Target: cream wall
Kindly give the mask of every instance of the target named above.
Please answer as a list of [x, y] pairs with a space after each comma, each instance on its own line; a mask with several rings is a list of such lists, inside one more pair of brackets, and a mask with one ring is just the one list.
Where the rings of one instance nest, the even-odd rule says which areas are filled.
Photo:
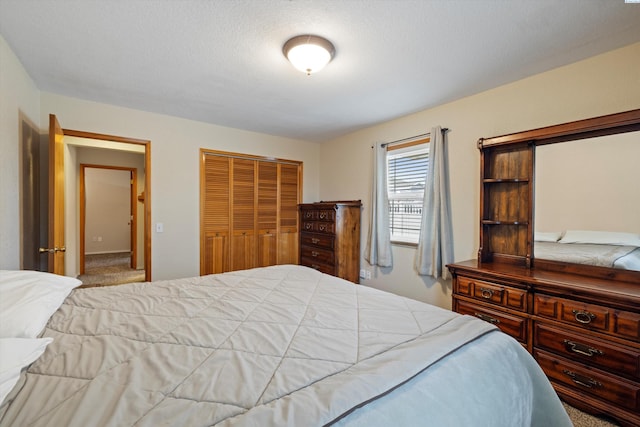
[[20, 159], [19, 148], [21, 122], [24, 118], [38, 128], [40, 118], [40, 94], [34, 83], [25, 71], [22, 65], [6, 43], [4, 39], [0, 34], [0, 269], [20, 269], [20, 192], [19, 163]]
[[[55, 114], [63, 128], [95, 133], [142, 139], [151, 141], [151, 201], [153, 229], [152, 234], [152, 277], [155, 280], [199, 275], [199, 148], [205, 148], [304, 161], [303, 193], [305, 201], [317, 200], [319, 193], [319, 144], [273, 136], [207, 124], [169, 116], [81, 100], [44, 92], [41, 95], [41, 126], [48, 122], [48, 114]], [[163, 223], [164, 233], [155, 233], [155, 224], [159, 222]], [[67, 212], [68, 222], [78, 220], [72, 218], [73, 212]]]
[[[204, 148], [297, 160], [304, 162], [303, 189], [303, 201], [316, 201], [319, 196], [319, 164], [320, 146], [314, 143], [218, 126], [178, 118], [76, 99], [39, 91], [3, 38], [0, 36], [0, 189], [0, 269], [20, 269], [19, 167], [19, 118], [21, 113], [44, 133], [48, 132], [48, 114], [55, 114], [63, 128], [147, 140], [151, 140], [151, 165], [152, 223], [164, 223], [164, 233], [152, 232], [152, 274], [153, 280], [198, 275], [199, 271], [199, 149]], [[72, 204], [67, 203], [66, 221], [74, 224], [79, 220]], [[76, 164], [77, 155], [75, 147], [66, 149], [65, 157], [67, 164]], [[71, 195], [74, 191], [74, 180], [67, 179], [66, 192]], [[72, 276], [76, 271], [67, 272]]]
[[85, 168], [86, 208], [86, 224], [85, 253], [90, 254], [125, 252], [130, 250], [131, 233], [129, 228], [131, 199], [130, 194], [130, 171], [111, 169]]
[[[476, 147], [477, 138], [494, 136], [617, 112], [640, 108], [640, 43], [638, 43], [453, 102], [362, 130], [325, 143], [321, 147], [320, 171], [332, 171], [322, 174], [320, 193], [321, 199], [361, 199], [364, 205], [362, 227], [362, 248], [365, 246], [370, 214], [372, 143], [395, 140], [427, 132], [435, 125], [450, 128], [447, 145], [449, 156], [452, 216], [456, 261], [474, 258], [478, 247], [479, 183], [479, 153]], [[362, 267], [373, 271], [373, 279], [361, 281], [363, 284], [445, 307], [451, 307], [451, 281], [436, 281], [418, 276], [412, 267], [416, 249], [394, 245], [393, 252], [394, 268], [375, 269], [362, 260]], [[638, 191], [637, 183], [628, 183], [629, 189]]]
[[[0, 268], [19, 268], [19, 239], [18, 114], [22, 113], [46, 132], [49, 113], [56, 114], [63, 128], [151, 140], [152, 223], [164, 223], [164, 233], [152, 232], [152, 271], [154, 280], [199, 274], [199, 253], [198, 236], [199, 212], [198, 149], [206, 148], [299, 160], [304, 162], [304, 202], [326, 199], [359, 199], [363, 200], [362, 248], [367, 234], [371, 186], [371, 144], [419, 134], [438, 124], [451, 129], [448, 136], [455, 256], [458, 261], [474, 257], [478, 246], [479, 156], [475, 143], [479, 137], [486, 137], [631, 109], [640, 108], [640, 43], [469, 97], [350, 134], [322, 144], [316, 144], [201, 123], [183, 119], [70, 98], [48, 93], [40, 93], [4, 40], [0, 37], [0, 142], [2, 164], [0, 176]], [[374, 279], [362, 282], [367, 285], [446, 307], [450, 307], [450, 283], [418, 277], [412, 267], [415, 249], [397, 246], [394, 250], [394, 267], [379, 272], [362, 261], [363, 267], [374, 271]], [[76, 154], [68, 151], [67, 159], [73, 163]], [[77, 221], [76, 213], [70, 212], [71, 220]]]

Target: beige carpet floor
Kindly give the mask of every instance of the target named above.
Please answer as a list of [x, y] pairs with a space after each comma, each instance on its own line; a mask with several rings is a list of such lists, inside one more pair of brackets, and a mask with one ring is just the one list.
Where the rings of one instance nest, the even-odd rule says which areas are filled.
[[620, 425], [612, 421], [593, 416], [577, 409], [563, 402], [563, 404], [571, 420], [575, 427], [615, 427]]
[[127, 251], [122, 253], [94, 254], [85, 256], [85, 273], [77, 277], [82, 281], [84, 286], [105, 286], [136, 282], [140, 282], [145, 280], [145, 271], [130, 268], [130, 255]]

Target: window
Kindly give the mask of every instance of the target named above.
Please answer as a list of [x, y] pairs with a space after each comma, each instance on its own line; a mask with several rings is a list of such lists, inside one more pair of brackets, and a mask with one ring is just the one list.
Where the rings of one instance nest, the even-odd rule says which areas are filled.
[[429, 139], [422, 140], [388, 147], [387, 164], [387, 172], [390, 226], [391, 242], [418, 243], [420, 231], [423, 203], [426, 176], [429, 165]]

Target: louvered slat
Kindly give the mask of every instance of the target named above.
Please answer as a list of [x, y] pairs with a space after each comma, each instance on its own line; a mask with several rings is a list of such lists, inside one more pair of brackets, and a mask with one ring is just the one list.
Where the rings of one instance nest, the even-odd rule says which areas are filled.
[[229, 158], [207, 155], [205, 158], [205, 177], [204, 206], [203, 210], [204, 220], [204, 229], [202, 232], [228, 231], [229, 227]]
[[254, 233], [255, 215], [255, 161], [242, 159], [232, 159], [233, 169], [233, 202], [232, 206], [233, 218], [233, 232], [241, 231]]
[[264, 162], [258, 161], [258, 214], [257, 218], [259, 232], [271, 232], [275, 233], [277, 228], [277, 172], [278, 164], [271, 162]]
[[291, 227], [297, 229], [298, 205], [300, 201], [298, 197], [299, 188], [298, 177], [298, 165], [280, 164], [280, 227]]

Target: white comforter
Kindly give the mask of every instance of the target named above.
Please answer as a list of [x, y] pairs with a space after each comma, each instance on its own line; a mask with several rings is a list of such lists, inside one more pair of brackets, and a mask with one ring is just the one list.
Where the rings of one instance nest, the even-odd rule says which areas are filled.
[[313, 426], [337, 422], [350, 425], [524, 425], [571, 425], [556, 396], [535, 362], [518, 344], [487, 323], [432, 306], [350, 283], [300, 266], [278, 266], [211, 276], [74, 291], [48, 323], [45, 335], [55, 338], [42, 357], [30, 367], [4, 408], [0, 425], [64, 426], [193, 425], [248, 426]]

